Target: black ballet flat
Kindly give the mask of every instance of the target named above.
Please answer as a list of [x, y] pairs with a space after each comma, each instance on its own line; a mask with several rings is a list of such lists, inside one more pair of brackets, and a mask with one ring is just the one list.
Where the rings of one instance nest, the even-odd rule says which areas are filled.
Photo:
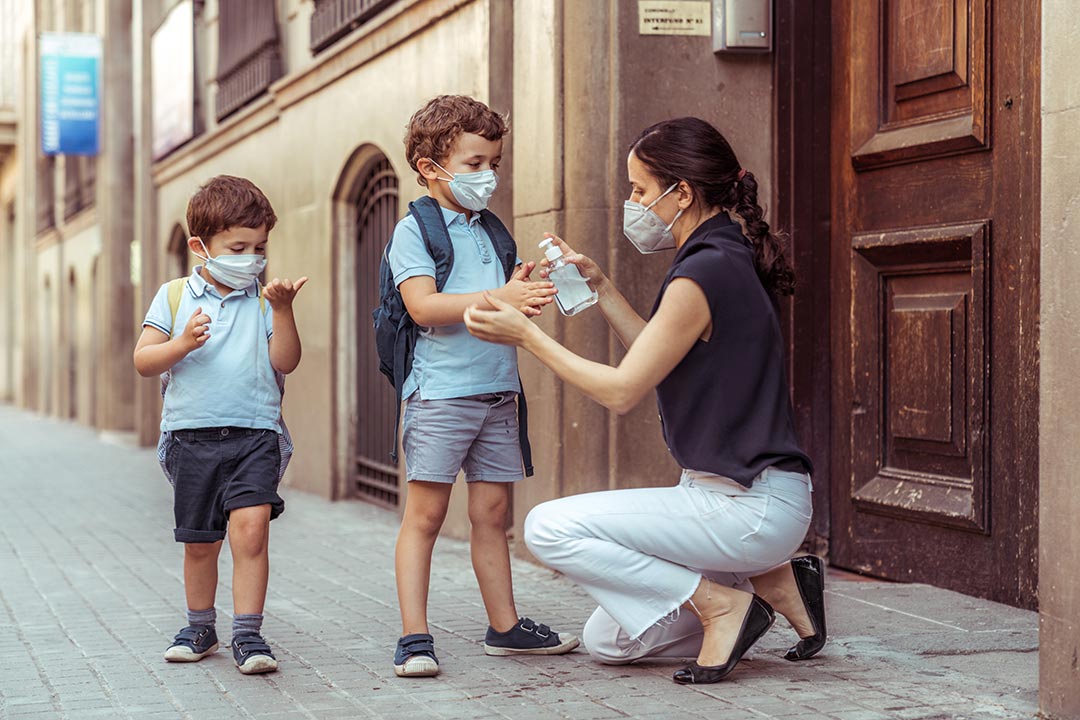
[[827, 638], [824, 596], [824, 583], [825, 569], [823, 560], [815, 555], [793, 558], [790, 562], [797, 587], [814, 630], [814, 635], [802, 639], [787, 651], [783, 658], [790, 661], [802, 661], [812, 658], [825, 646]]
[[695, 661], [674, 673], [673, 680], [679, 684], [705, 684], [719, 682], [731, 672], [744, 655], [771, 627], [775, 619], [773, 608], [764, 600], [755, 594], [744, 618], [743, 623], [729, 658], [724, 664], [716, 666], [702, 666]]

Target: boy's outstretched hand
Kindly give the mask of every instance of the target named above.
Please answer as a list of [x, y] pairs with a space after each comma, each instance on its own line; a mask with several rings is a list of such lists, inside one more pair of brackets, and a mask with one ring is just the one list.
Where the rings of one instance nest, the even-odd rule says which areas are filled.
[[518, 310], [529, 317], [541, 316], [543, 306], [553, 302], [556, 291], [553, 283], [549, 281], [531, 281], [530, 276], [536, 264], [530, 260], [519, 265], [507, 283], [497, 290], [490, 292], [494, 296]]
[[274, 310], [290, 308], [297, 293], [300, 289], [309, 279], [305, 276], [292, 283], [289, 279], [282, 280], [275, 278], [264, 287], [263, 294], [266, 300]]

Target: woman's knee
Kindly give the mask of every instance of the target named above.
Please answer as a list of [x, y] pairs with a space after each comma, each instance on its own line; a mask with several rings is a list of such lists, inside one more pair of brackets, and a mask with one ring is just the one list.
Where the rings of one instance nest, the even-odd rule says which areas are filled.
[[606, 613], [598, 610], [587, 621], [582, 632], [582, 643], [592, 659], [602, 664], [615, 665], [629, 664], [640, 657], [640, 644], [626, 637], [617, 623]]
[[551, 554], [551, 550], [559, 545], [567, 537], [562, 524], [557, 521], [558, 513], [552, 510], [557, 501], [549, 501], [536, 506], [528, 514], [524, 522], [523, 535], [526, 545], [535, 556], [542, 559]]

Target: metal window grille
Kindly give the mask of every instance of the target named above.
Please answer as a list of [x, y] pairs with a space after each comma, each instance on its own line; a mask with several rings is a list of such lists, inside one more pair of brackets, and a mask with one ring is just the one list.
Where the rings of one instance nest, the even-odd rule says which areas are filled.
[[44, 156], [37, 159], [36, 193], [37, 199], [36, 207], [37, 215], [36, 229], [39, 233], [54, 227], [56, 223], [54, 203], [55, 199], [54, 174], [55, 162], [54, 156]]
[[65, 181], [64, 216], [65, 220], [71, 217], [82, 210], [93, 205], [95, 201], [96, 177], [96, 158], [87, 156], [66, 156], [65, 161]]
[[310, 47], [313, 52], [321, 51], [364, 23], [384, 9], [398, 0], [315, 0], [315, 5], [310, 24]]
[[274, 0], [230, 0], [219, 4], [218, 39], [219, 61], [218, 65], [216, 115], [220, 121], [264, 93], [274, 81], [281, 77], [283, 71]]
[[399, 499], [397, 468], [386, 461], [393, 442], [397, 410], [394, 390], [380, 372], [371, 323], [371, 312], [379, 300], [379, 269], [382, 252], [393, 231], [398, 215], [398, 181], [388, 159], [381, 157], [373, 161], [362, 177], [357, 229], [356, 276], [358, 280], [357, 305], [357, 365], [356, 492], [363, 499], [388, 507], [396, 507]]

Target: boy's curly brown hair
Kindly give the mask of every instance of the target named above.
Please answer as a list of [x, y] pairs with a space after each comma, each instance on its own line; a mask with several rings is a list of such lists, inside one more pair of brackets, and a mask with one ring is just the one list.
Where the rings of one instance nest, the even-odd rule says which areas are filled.
[[248, 179], [227, 175], [218, 175], [202, 185], [189, 201], [187, 212], [188, 230], [191, 236], [200, 237], [208, 245], [214, 236], [233, 227], [256, 228], [263, 226], [268, 233], [274, 228], [277, 219], [269, 201], [259, 188]]
[[420, 159], [429, 158], [441, 164], [446, 162], [452, 151], [454, 143], [462, 133], [472, 133], [493, 141], [502, 139], [510, 130], [505, 117], [489, 108], [486, 104], [464, 95], [441, 95], [429, 101], [411, 117], [405, 134], [406, 158], [411, 168], [417, 172], [417, 182], [426, 188], [427, 182], [419, 173], [417, 165]]

